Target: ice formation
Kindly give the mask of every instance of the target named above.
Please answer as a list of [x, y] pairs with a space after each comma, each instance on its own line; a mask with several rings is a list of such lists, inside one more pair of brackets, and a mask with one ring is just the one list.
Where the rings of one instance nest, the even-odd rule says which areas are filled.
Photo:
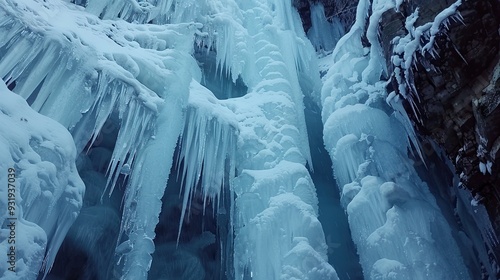
[[[328, 260], [326, 239], [319, 216], [318, 197], [311, 175], [312, 165], [304, 111], [304, 96], [322, 108], [325, 147], [329, 152], [366, 279], [470, 279], [457, 245], [456, 235], [427, 186], [418, 175], [407, 153], [419, 150], [418, 141], [401, 102], [412, 89], [405, 76], [410, 76], [413, 57], [418, 50], [432, 52], [433, 38], [455, 16], [460, 0], [444, 11], [422, 30], [413, 26], [418, 13], [407, 19], [408, 36], [396, 40], [393, 59], [402, 86], [398, 93], [386, 93], [385, 65], [376, 31], [383, 12], [400, 7], [402, 1], [359, 1], [356, 24], [344, 37], [339, 22], [328, 23], [321, 5], [312, 5], [312, 27], [307, 38], [291, 0], [188, 0], [128, 1], [106, 0], [8, 0], [0, 2], [0, 76], [18, 97], [1, 84], [0, 93], [6, 96], [0, 105], [0, 146], [3, 158], [0, 165], [6, 171], [8, 163], [18, 168], [20, 185], [19, 240], [27, 250], [19, 251], [17, 264], [23, 279], [36, 279], [50, 270], [61, 242], [63, 251], [80, 244], [79, 253], [87, 257], [85, 279], [158, 279], [162, 277], [201, 279], [215, 275], [200, 256], [202, 250], [218, 251], [221, 264], [226, 279], [339, 279]], [[194, 215], [203, 216], [196, 221], [216, 220], [191, 237], [183, 234]], [[64, 267], [76, 264], [64, 259], [49, 277], [70, 277]], [[73, 163], [78, 152], [77, 168], [87, 188], [82, 202], [83, 186]], [[169, 193], [167, 186], [175, 185], [179, 176], [178, 194]], [[365, 26], [370, 48], [361, 44]], [[180, 220], [167, 220], [178, 207]], [[45, 216], [38, 210], [49, 205], [52, 212]], [[316, 50], [323, 50], [321, 64], [318, 68]], [[0, 279], [10, 279], [10, 272], [0, 270]], [[26, 105], [61, 124], [37, 115]], [[13, 122], [27, 129], [9, 129]], [[418, 44], [422, 35], [429, 41], [423, 46]], [[157, 232], [172, 234], [176, 237], [157, 236]], [[320, 69], [329, 72], [320, 79]], [[68, 128], [75, 142], [61, 126]]]
[[[340, 40], [332, 55], [334, 62], [327, 74], [322, 92], [324, 131], [325, 144], [334, 164], [334, 170], [348, 215], [354, 241], [357, 246], [365, 277], [372, 279], [471, 279], [460, 253], [453, 230], [443, 215], [428, 187], [418, 176], [408, 153], [418, 147], [416, 138], [403, 108], [397, 106], [399, 97], [392, 94], [387, 99], [386, 84], [381, 78], [386, 72], [377, 33], [380, 16], [389, 9], [397, 9], [401, 3], [390, 1], [359, 1], [356, 22], [350, 32]], [[405, 53], [414, 45], [409, 41], [404, 47], [398, 45], [394, 51], [405, 48], [400, 54], [406, 59], [400, 60], [403, 69], [411, 69], [411, 52]], [[366, 25], [366, 35], [371, 47], [362, 46], [361, 39]], [[453, 14], [458, 4], [454, 5], [441, 14]], [[406, 25], [411, 27], [414, 17], [409, 17]], [[419, 31], [411, 29], [412, 36], [420, 36]], [[430, 25], [439, 27], [442, 20], [441, 16], [438, 22]], [[401, 80], [402, 88], [406, 89], [404, 82], [405, 77]], [[400, 91], [404, 97], [406, 91]]]
[[[0, 189], [0, 205], [1, 209], [0, 224], [4, 225], [0, 231], [2, 237], [0, 244], [2, 267], [0, 271], [0, 279], [36, 279], [40, 268], [48, 274], [58, 250], [68, 230], [77, 217], [81, 207], [85, 187], [77, 172], [75, 164], [76, 152], [75, 145], [68, 131], [55, 121], [43, 116], [32, 110], [22, 98], [8, 90], [4, 84], [0, 82], [0, 94], [2, 102], [0, 104], [0, 167], [3, 171], [0, 175], [1, 181], [10, 184]], [[8, 254], [13, 251], [14, 264]], [[7, 206], [14, 206], [8, 210]]]
[[[288, 1], [248, 1], [244, 3], [229, 1], [183, 2], [159, 1], [155, 4], [131, 1], [41, 1], [37, 0], [9, 1], [0, 3], [0, 32], [3, 39], [0, 44], [0, 76], [37, 111], [54, 119], [69, 129], [73, 136], [79, 153], [95, 144], [107, 121], [116, 124], [118, 131], [107, 170], [107, 181], [102, 199], [116, 191], [116, 186], [121, 182], [127, 184], [123, 194], [121, 222], [116, 251], [118, 263], [113, 272], [121, 279], [146, 279], [155, 249], [155, 230], [178, 139], [180, 148], [178, 162], [183, 182], [183, 216], [188, 209], [199, 184], [205, 203], [219, 199], [224, 191], [238, 196], [235, 206], [229, 209], [234, 217], [246, 217], [244, 221], [238, 218], [230, 229], [235, 231], [234, 277], [241, 280], [249, 272], [254, 279], [289, 277], [328, 279], [336, 277], [335, 270], [327, 263], [325, 238], [317, 218], [318, 213], [314, 187], [305, 166], [310, 159], [302, 102], [303, 95], [299, 78], [310, 82], [307, 90], [319, 90], [314, 61], [315, 52], [302, 30], [299, 17]], [[195, 47], [215, 53], [218, 72], [234, 81], [240, 78], [249, 90], [243, 97], [220, 101], [202, 84], [202, 72], [192, 55]], [[272, 254], [256, 262], [269, 247], [259, 239], [255, 231], [263, 226], [273, 235], [279, 225], [285, 235], [274, 235], [266, 240], [278, 245]], [[269, 179], [258, 173], [276, 175], [273, 180], [275, 188], [261, 189]], [[284, 220], [294, 210], [300, 218]], [[256, 197], [262, 206], [240, 207], [255, 202]], [[304, 266], [299, 263], [306, 255], [308, 260]], [[102, 169], [103, 161], [91, 173]], [[37, 270], [35, 263], [32, 269], [34, 278]], [[53, 251], [48, 266], [53, 261]], [[90, 204], [85, 211], [93, 209]]]
[[327, 52], [332, 51], [336, 44], [339, 40], [344, 34], [344, 28], [340, 20], [335, 16], [331, 21], [331, 22], [327, 20], [324, 9], [323, 5], [319, 3], [311, 5], [311, 22], [312, 26], [308, 32], [308, 37], [311, 41], [317, 51], [322, 51]]

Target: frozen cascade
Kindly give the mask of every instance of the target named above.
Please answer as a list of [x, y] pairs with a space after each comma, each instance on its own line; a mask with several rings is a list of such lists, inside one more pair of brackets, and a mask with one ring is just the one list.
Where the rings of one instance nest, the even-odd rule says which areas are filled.
[[[312, 181], [305, 166], [309, 155], [303, 112], [302, 94], [298, 80], [299, 72], [304, 73], [317, 68], [306, 59], [314, 56], [314, 50], [297, 24], [299, 16], [289, 2], [275, 1], [247, 1], [242, 10], [243, 18], [236, 21], [244, 23], [245, 34], [237, 34], [236, 38], [244, 48], [234, 48], [231, 40], [226, 39], [233, 55], [224, 60], [234, 77], [236, 70], [242, 69], [240, 75], [250, 90], [244, 97], [227, 100], [229, 106], [237, 116], [240, 126], [240, 133], [236, 168], [238, 172], [234, 182], [234, 190], [236, 195], [235, 210], [235, 255], [234, 266], [236, 279], [337, 279], [336, 271], [327, 263], [325, 237], [318, 219], [317, 199]], [[234, 64], [234, 58], [243, 57], [245, 61], [256, 61], [255, 65], [246, 65]], [[297, 50], [289, 49], [290, 45], [295, 46], [294, 40], [300, 42]]]
[[[158, 1], [154, 3], [130, 1], [110, 1], [10, 0], [0, 3], [0, 36], [0, 73], [3, 79], [36, 110], [58, 121], [71, 130], [79, 152], [95, 141], [107, 121], [116, 122], [118, 133], [108, 169], [106, 195], [112, 192], [118, 180], [126, 182], [120, 233], [116, 250], [119, 260], [117, 273], [121, 279], [146, 279], [155, 247], [153, 241], [163, 194], [177, 141], [181, 134], [181, 158], [185, 160], [183, 210], [187, 210], [202, 169], [201, 185], [206, 199], [214, 200], [220, 192], [221, 172], [238, 170], [233, 186], [237, 198], [233, 217], [248, 217], [249, 221], [234, 221], [236, 244], [234, 268], [238, 279], [244, 278], [247, 272], [255, 279], [301, 278], [336, 279], [335, 270], [327, 263], [325, 238], [319, 221], [315, 189], [305, 165], [310, 159], [303, 109], [301, 85], [306, 81], [308, 92], [318, 102], [319, 84], [314, 49], [303, 33], [299, 17], [288, 1], [249, 1], [239, 4], [233, 1]], [[216, 52], [218, 69], [229, 73], [233, 81], [239, 78], [248, 86], [248, 95], [221, 102], [201, 84], [200, 70], [192, 56], [193, 42]], [[262, 225], [269, 234], [266, 240], [278, 246], [272, 255], [266, 255], [268, 247], [257, 231]], [[242, 206], [252, 202], [257, 196], [263, 209]], [[256, 186], [266, 186], [267, 177], [274, 182], [267, 190]], [[225, 153], [236, 158], [235, 164], [230, 158], [227, 167]], [[163, 25], [141, 25], [147, 22], [158, 23]], [[114, 20], [120, 17], [128, 22]], [[276, 235], [281, 229], [285, 235]]]
[[325, 16], [324, 6], [320, 3], [316, 3], [311, 6], [311, 21], [312, 25], [310, 29], [307, 34], [312, 43], [318, 52], [319, 51], [328, 52], [332, 51], [335, 46], [339, 40], [344, 34], [344, 28], [339, 18], [334, 17], [330, 23]]
[[[109, 169], [108, 184], [111, 192], [123, 166], [133, 166], [124, 203], [124, 211], [122, 219], [122, 244], [127, 244], [128, 251], [123, 261], [127, 269], [123, 271], [124, 278], [139, 279], [144, 278], [149, 267], [148, 256], [155, 250], [150, 246], [154, 236], [155, 220], [160, 210], [160, 201], [172, 162], [168, 160], [172, 155], [182, 128], [183, 116], [182, 107], [186, 105], [191, 76], [199, 76], [199, 71], [194, 60], [189, 54], [193, 47], [193, 35], [200, 25], [194, 24], [184, 24], [146, 27], [121, 21], [105, 21], [83, 12], [78, 7], [58, 1], [8, 1], [0, 3], [2, 41], [0, 49], [0, 74], [4, 80], [15, 84], [14, 91], [31, 101], [32, 107], [59, 122], [71, 130], [77, 146], [77, 151], [81, 151], [87, 142], [95, 140], [105, 121], [115, 114], [120, 120], [118, 136]], [[54, 251], [51, 258], [47, 259], [47, 267], [51, 266], [55, 255]], [[63, 234], [54, 244], [62, 242]], [[42, 47], [32, 48], [32, 43]], [[61, 224], [61, 234], [65, 230]], [[150, 171], [149, 176], [142, 176]], [[119, 249], [125, 250], [123, 245]]]
[[226, 173], [230, 182], [235, 178], [235, 160], [238, 131], [238, 124], [232, 111], [220, 104], [212, 92], [193, 80], [191, 84], [185, 126], [180, 138], [180, 152], [178, 161], [179, 171], [183, 160], [182, 180], [184, 188], [182, 213], [180, 220], [178, 239], [181, 233], [183, 220], [190, 202], [193, 198], [196, 188], [200, 183], [201, 193], [205, 206], [208, 198], [214, 202], [221, 197], [221, 193]]
[[[0, 209], [7, 209], [8, 194], [15, 194], [15, 207], [12, 212], [4, 210], [0, 212], [0, 224], [7, 225], [14, 223], [13, 228], [3, 226], [0, 232], [0, 244], [2, 268], [0, 272], [0, 279], [36, 279], [38, 273], [41, 268], [48, 273], [66, 233], [76, 219], [81, 207], [85, 187], [76, 170], [75, 164], [76, 150], [70, 134], [66, 129], [56, 122], [33, 111], [21, 97], [9, 91], [4, 84], [0, 82], [0, 93], [1, 97], [0, 110], [0, 168], [5, 171], [0, 174], [1, 182], [11, 182], [11, 185], [0, 188]], [[15, 246], [14, 259], [19, 260], [9, 264], [9, 254], [11, 246]], [[11, 266], [15, 272], [6, 268]], [[8, 206], [13, 206], [10, 199]], [[15, 180], [7, 180], [15, 177]], [[7, 172], [11, 168], [15, 169]]]
[[[428, 187], [418, 176], [407, 154], [417, 142], [403, 110], [395, 111], [386, 104], [386, 82], [379, 80], [385, 71], [377, 33], [380, 16], [389, 9], [397, 9], [401, 1], [359, 1], [355, 26], [339, 42], [332, 55], [334, 62], [327, 74], [322, 92], [324, 131], [325, 144], [334, 164], [334, 170], [348, 215], [353, 238], [357, 246], [365, 277], [372, 279], [470, 279], [448, 222], [441, 213]], [[366, 37], [372, 46], [364, 47], [360, 42], [366, 22]]]
[[[379, 79], [386, 73], [376, 32], [381, 15], [389, 9], [397, 9], [402, 1], [360, 1], [356, 24], [339, 42], [332, 55], [324, 59], [333, 61], [322, 86], [314, 47], [304, 34], [299, 16], [290, 1], [270, 0], [189, 0], [185, 1], [163, 0], [7, 0], [0, 3], [0, 77], [35, 110], [57, 121], [71, 132], [78, 153], [84, 154], [86, 147], [102, 155], [83, 156], [79, 166], [94, 165], [103, 172], [82, 168], [86, 183], [96, 181], [91, 192], [102, 192], [102, 201], [108, 201], [107, 196], [123, 192], [120, 229], [115, 229], [117, 200], [84, 208], [78, 220], [81, 224], [69, 235], [76, 242], [90, 242], [81, 227], [96, 225], [88, 217], [110, 209], [106, 203], [113, 204], [114, 210], [101, 217], [110, 219], [109, 228], [117, 231], [116, 261], [112, 269], [113, 277], [120, 279], [146, 279], [163, 273], [161, 259], [176, 267], [183, 261], [168, 260], [167, 252], [178, 246], [177, 255], [190, 263], [194, 275], [204, 278], [203, 264], [190, 247], [182, 243], [183, 224], [201, 201], [203, 215], [223, 214], [228, 225], [216, 225], [234, 245], [233, 260], [222, 261], [228, 279], [338, 279], [336, 272], [328, 262], [327, 250], [315, 186], [306, 165], [312, 168], [303, 102], [304, 96], [323, 107], [324, 143], [330, 155], [365, 277], [372, 279], [469, 279], [451, 229], [433, 197], [408, 158], [408, 151], [419, 151], [416, 137], [398, 95], [385, 92], [386, 82]], [[34, 176], [28, 192], [21, 191], [24, 220], [18, 225], [33, 228], [31, 235], [22, 236], [30, 249], [19, 254], [20, 273], [30, 273], [25, 279], [36, 279], [40, 267], [50, 268], [57, 250], [81, 206], [82, 186], [73, 169], [74, 151], [54, 149], [50, 141], [30, 142], [21, 139], [2, 143], [28, 143], [22, 153], [34, 158], [17, 163], [20, 169], [36, 164], [36, 175], [24, 170], [20, 176]], [[156, 232], [166, 203], [162, 201], [171, 170], [178, 170], [180, 178], [180, 220], [174, 223], [178, 244], [160, 242]], [[393, 59], [405, 72], [416, 50], [432, 51], [432, 38], [455, 12], [459, 1], [426, 26], [428, 45], [417, 47], [411, 44], [417, 31], [409, 17], [407, 26], [413, 37], [400, 38]], [[46, 184], [61, 186], [46, 204], [72, 208], [53, 212], [64, 217], [40, 217], [36, 210], [38, 198], [31, 195]], [[319, 36], [319, 28], [334, 30], [339, 26], [326, 26], [322, 6], [314, 6], [312, 41], [324, 49], [331, 48], [337, 39]], [[108, 150], [93, 145], [108, 122], [115, 126], [116, 139]], [[197, 248], [213, 245], [219, 237], [205, 230], [193, 246]], [[366, 22], [369, 47], [364, 47], [361, 42]], [[66, 149], [75, 145], [56, 132]], [[207, 81], [206, 70], [221, 76]], [[2, 114], [17, 106], [7, 102]], [[0, 164], [17, 161], [14, 156]], [[41, 135], [48, 132], [29, 128]], [[174, 227], [164, 221], [162, 227]], [[64, 189], [70, 198], [64, 200]], [[18, 156], [16, 152], [1, 153]], [[59, 159], [69, 163], [59, 165]]]

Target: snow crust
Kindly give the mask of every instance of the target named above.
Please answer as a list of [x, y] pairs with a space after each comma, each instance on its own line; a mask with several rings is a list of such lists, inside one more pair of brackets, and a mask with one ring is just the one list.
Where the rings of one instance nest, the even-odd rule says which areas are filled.
[[[55, 121], [39, 114], [29, 107], [25, 100], [8, 90], [4, 83], [0, 83], [0, 147], [0, 179], [6, 184], [9, 178], [7, 171], [10, 167], [15, 169], [15, 181], [12, 185], [15, 190], [15, 210], [12, 215], [6, 210], [1, 210], [0, 223], [5, 226], [11, 222], [15, 222], [14, 237], [14, 244], [7, 237], [12, 235], [9, 227], [3, 227], [0, 231], [0, 249], [3, 253], [0, 258], [3, 264], [0, 270], [0, 279], [36, 279], [40, 268], [46, 274], [50, 269], [53, 263], [57, 252], [67, 232], [77, 217], [81, 207], [85, 187], [77, 172], [75, 164], [76, 154], [75, 145], [68, 131]], [[16, 247], [15, 272], [7, 269], [8, 259], [7, 253], [11, 245]], [[0, 188], [0, 205], [1, 209], [7, 209], [8, 187]]]

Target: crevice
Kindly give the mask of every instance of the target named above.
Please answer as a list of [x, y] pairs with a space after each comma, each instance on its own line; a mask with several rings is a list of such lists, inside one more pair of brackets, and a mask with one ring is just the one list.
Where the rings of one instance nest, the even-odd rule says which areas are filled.
[[208, 49], [204, 47], [195, 47], [195, 51], [194, 56], [198, 63], [202, 71], [202, 77], [201, 84], [212, 92], [219, 100], [223, 100], [233, 98], [242, 97], [248, 92], [248, 88], [240, 75], [233, 83], [230, 72], [223, 66], [217, 65], [217, 54], [215, 50]]
[[124, 188], [126, 184], [126, 176], [122, 174], [118, 179], [117, 186], [111, 195], [104, 194], [106, 183], [106, 173], [116, 141], [119, 127], [118, 123], [108, 119], [93, 144], [89, 142], [77, 159], [77, 169], [86, 187], [82, 208], [78, 217], [68, 232], [58, 252], [52, 269], [47, 279], [84, 280], [101, 280], [118, 279], [114, 276], [114, 259], [115, 249], [120, 228], [121, 204]]
[[[181, 175], [184, 168], [184, 160], [178, 159], [182, 162], [175, 162], [172, 166], [165, 193], [162, 199], [162, 209], [156, 229], [155, 248], [152, 265], [149, 274], [149, 279], [195, 279], [199, 280], [222, 279], [233, 279], [231, 272], [232, 264], [231, 260], [232, 244], [231, 215], [230, 206], [232, 202], [229, 194], [228, 177], [224, 181], [223, 190], [218, 201], [214, 201], [210, 198], [204, 199], [201, 188], [203, 169], [200, 174], [201, 179], [193, 192], [192, 198], [186, 211], [182, 223], [179, 223], [183, 209], [183, 200], [182, 191], [185, 187]], [[173, 157], [177, 159], [180, 152], [179, 145]], [[178, 240], [179, 225], [183, 226]]]
[[355, 245], [352, 240], [351, 234], [348, 223], [347, 216], [341, 204], [340, 199], [339, 189], [333, 176], [331, 159], [325, 148], [323, 140], [323, 125], [321, 119], [321, 111], [311, 98], [306, 96], [304, 101], [306, 108], [305, 115], [308, 131], [310, 148], [314, 171], [311, 175], [313, 181], [316, 188], [319, 204], [319, 216], [318, 218], [322, 225], [328, 249], [327, 253], [329, 262], [335, 269], [340, 279], [362, 279], [363, 275]]

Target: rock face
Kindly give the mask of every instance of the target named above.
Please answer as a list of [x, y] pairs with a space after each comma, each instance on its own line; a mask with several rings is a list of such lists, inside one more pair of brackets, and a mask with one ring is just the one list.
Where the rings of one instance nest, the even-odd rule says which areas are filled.
[[[417, 110], [411, 117], [418, 132], [427, 139], [439, 144], [454, 165], [456, 173], [460, 178], [460, 185], [470, 190], [475, 198], [486, 206], [497, 237], [500, 236], [500, 192], [498, 188], [500, 184], [500, 56], [499, 16], [500, 12], [500, 1], [492, 0], [464, 1], [458, 9], [463, 21], [450, 21], [447, 30], [445, 27], [437, 34], [434, 47], [438, 55], [416, 53], [416, 63], [413, 68], [412, 77], [418, 97]], [[390, 59], [393, 51], [391, 41], [394, 37], [402, 35], [406, 18], [419, 6], [418, 25], [432, 21], [440, 11], [454, 3], [454, 1], [437, 0], [405, 1], [399, 12], [392, 10], [384, 14], [379, 32], [389, 71], [393, 71]], [[398, 83], [393, 75], [392, 86], [398, 92]], [[411, 107], [407, 104], [406, 112], [412, 112]], [[498, 260], [499, 254], [497, 249], [494, 257]]]
[[[434, 39], [433, 52], [415, 51], [410, 74], [402, 80], [414, 85], [410, 90], [414, 93], [414, 108], [406, 101], [405, 108], [424, 142], [437, 143], [450, 159], [460, 180], [459, 186], [469, 189], [476, 200], [486, 207], [497, 238], [500, 237], [500, 162], [500, 19], [500, 0], [486, 0], [470, 1], [462, 0], [458, 8], [459, 18], [442, 23]], [[394, 65], [391, 59], [394, 53], [393, 39], [397, 37], [403, 38], [408, 32], [405, 27], [406, 20], [418, 9], [418, 15], [413, 26], [417, 27], [434, 21], [438, 14], [459, 1], [451, 0], [409, 0], [402, 3], [398, 10], [389, 10], [382, 15], [378, 32], [391, 81], [389, 92], [393, 90], [400, 94], [401, 78], [399, 84], [395, 76]], [[310, 4], [319, 2], [324, 5], [327, 18], [338, 16], [346, 23], [352, 5], [356, 6], [358, 1], [354, 1], [343, 9], [342, 1], [309, 1], [295, 0], [294, 5], [299, 9], [306, 32], [310, 26]], [[490, 259], [497, 264], [500, 259], [500, 246], [490, 251]], [[344, 27], [349, 30], [350, 24]]]

